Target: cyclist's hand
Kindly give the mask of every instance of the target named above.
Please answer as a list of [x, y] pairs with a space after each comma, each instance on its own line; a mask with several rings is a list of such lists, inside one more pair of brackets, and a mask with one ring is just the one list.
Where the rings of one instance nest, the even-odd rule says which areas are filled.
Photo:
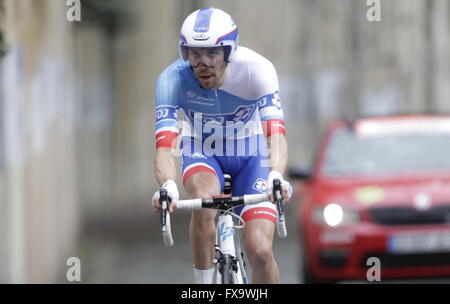
[[[169, 207], [169, 211], [171, 214], [174, 210], [176, 206], [176, 202], [177, 202], [179, 198], [179, 194], [177, 186], [175, 182], [171, 180], [167, 180], [162, 186], [161, 189], [165, 189], [166, 190], [168, 195], [171, 200], [171, 203]], [[152, 198], [153, 206], [154, 211], [159, 213], [161, 211], [160, 196], [160, 190], [159, 190], [157, 191], [156, 191]]]
[[291, 197], [293, 192], [292, 187], [288, 181], [284, 180], [282, 175], [278, 172], [274, 170], [272, 170], [269, 175], [267, 181], [267, 192], [270, 200], [275, 203], [273, 195], [273, 180], [275, 179], [279, 179], [281, 183], [282, 190], [282, 194], [283, 202], [287, 203]]

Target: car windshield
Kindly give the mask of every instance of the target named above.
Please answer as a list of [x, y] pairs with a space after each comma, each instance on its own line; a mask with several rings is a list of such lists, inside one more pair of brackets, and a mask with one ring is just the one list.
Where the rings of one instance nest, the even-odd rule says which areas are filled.
[[323, 175], [333, 177], [338, 176], [405, 173], [420, 172], [426, 173], [435, 172], [450, 172], [450, 134], [433, 134], [376, 136], [360, 137], [351, 130], [343, 128], [334, 133], [327, 150], [321, 172]]

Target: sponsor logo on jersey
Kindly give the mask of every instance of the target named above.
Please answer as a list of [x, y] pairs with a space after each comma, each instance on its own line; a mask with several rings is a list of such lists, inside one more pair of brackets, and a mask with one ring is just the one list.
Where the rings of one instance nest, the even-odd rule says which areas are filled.
[[258, 178], [253, 185], [252, 188], [262, 193], [266, 193], [267, 189], [266, 182], [264, 179], [260, 178]]
[[169, 113], [168, 109], [160, 109], [156, 111], [156, 116], [157, 120], [163, 119], [163, 118], [167, 117]]
[[281, 105], [280, 98], [278, 93], [275, 93], [273, 96], [272, 100], [272, 104], [279, 110], [281, 110], [282, 106]]
[[192, 98], [196, 96], [196, 93], [193, 91], [192, 90], [188, 90], [186, 93], [186, 94], [188, 98]]
[[258, 107], [260, 108], [264, 107], [267, 103], [267, 97], [264, 97], [258, 101]]
[[189, 111], [189, 115], [191, 119], [201, 119], [202, 124], [213, 124], [225, 126], [226, 122], [233, 122], [235, 123], [240, 121], [245, 122], [250, 118], [254, 111], [256, 105], [250, 105], [246, 106], [241, 106], [237, 107], [235, 111], [231, 113], [207, 114], [190, 110]]
[[173, 119], [177, 120], [178, 119], [177, 110], [173, 107], [167, 106], [169, 107], [158, 107], [155, 113], [156, 118], [157, 122], [162, 120], [169, 119]]
[[213, 98], [208, 97], [207, 95], [202, 95], [204, 96], [199, 95], [194, 91], [193, 90], [189, 90], [186, 94], [187, 98], [186, 102], [196, 104], [209, 106], [213, 106], [216, 104], [216, 100]]
[[249, 116], [251, 112], [251, 108], [246, 108], [239, 110], [235, 115], [235, 117], [233, 119], [234, 122], [242, 121], [246, 121], [246, 120]]

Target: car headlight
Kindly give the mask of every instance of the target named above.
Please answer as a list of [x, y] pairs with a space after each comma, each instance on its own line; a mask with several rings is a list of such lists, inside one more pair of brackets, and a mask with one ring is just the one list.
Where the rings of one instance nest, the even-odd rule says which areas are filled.
[[331, 203], [323, 207], [314, 209], [313, 214], [313, 220], [317, 223], [321, 224], [325, 224], [331, 227], [337, 227], [335, 226], [345, 225], [353, 223], [356, 223], [360, 221], [360, 217], [358, 211], [352, 209], [344, 208], [340, 205], [336, 203]]
[[343, 216], [343, 210], [341, 206], [337, 204], [329, 204], [324, 208], [323, 212], [323, 216], [325, 221], [328, 225], [333, 227], [338, 225], [342, 222]]

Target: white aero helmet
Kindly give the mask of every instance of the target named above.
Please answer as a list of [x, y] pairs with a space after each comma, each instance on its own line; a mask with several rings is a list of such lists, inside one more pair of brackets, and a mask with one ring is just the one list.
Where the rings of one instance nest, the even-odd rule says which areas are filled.
[[185, 20], [182, 26], [180, 38], [179, 42], [180, 56], [184, 61], [188, 60], [187, 47], [215, 47], [224, 46], [225, 58], [226, 63], [234, 60], [237, 47], [238, 47], [238, 29], [230, 15], [219, 9], [213, 8], [202, 8], [190, 14]]

